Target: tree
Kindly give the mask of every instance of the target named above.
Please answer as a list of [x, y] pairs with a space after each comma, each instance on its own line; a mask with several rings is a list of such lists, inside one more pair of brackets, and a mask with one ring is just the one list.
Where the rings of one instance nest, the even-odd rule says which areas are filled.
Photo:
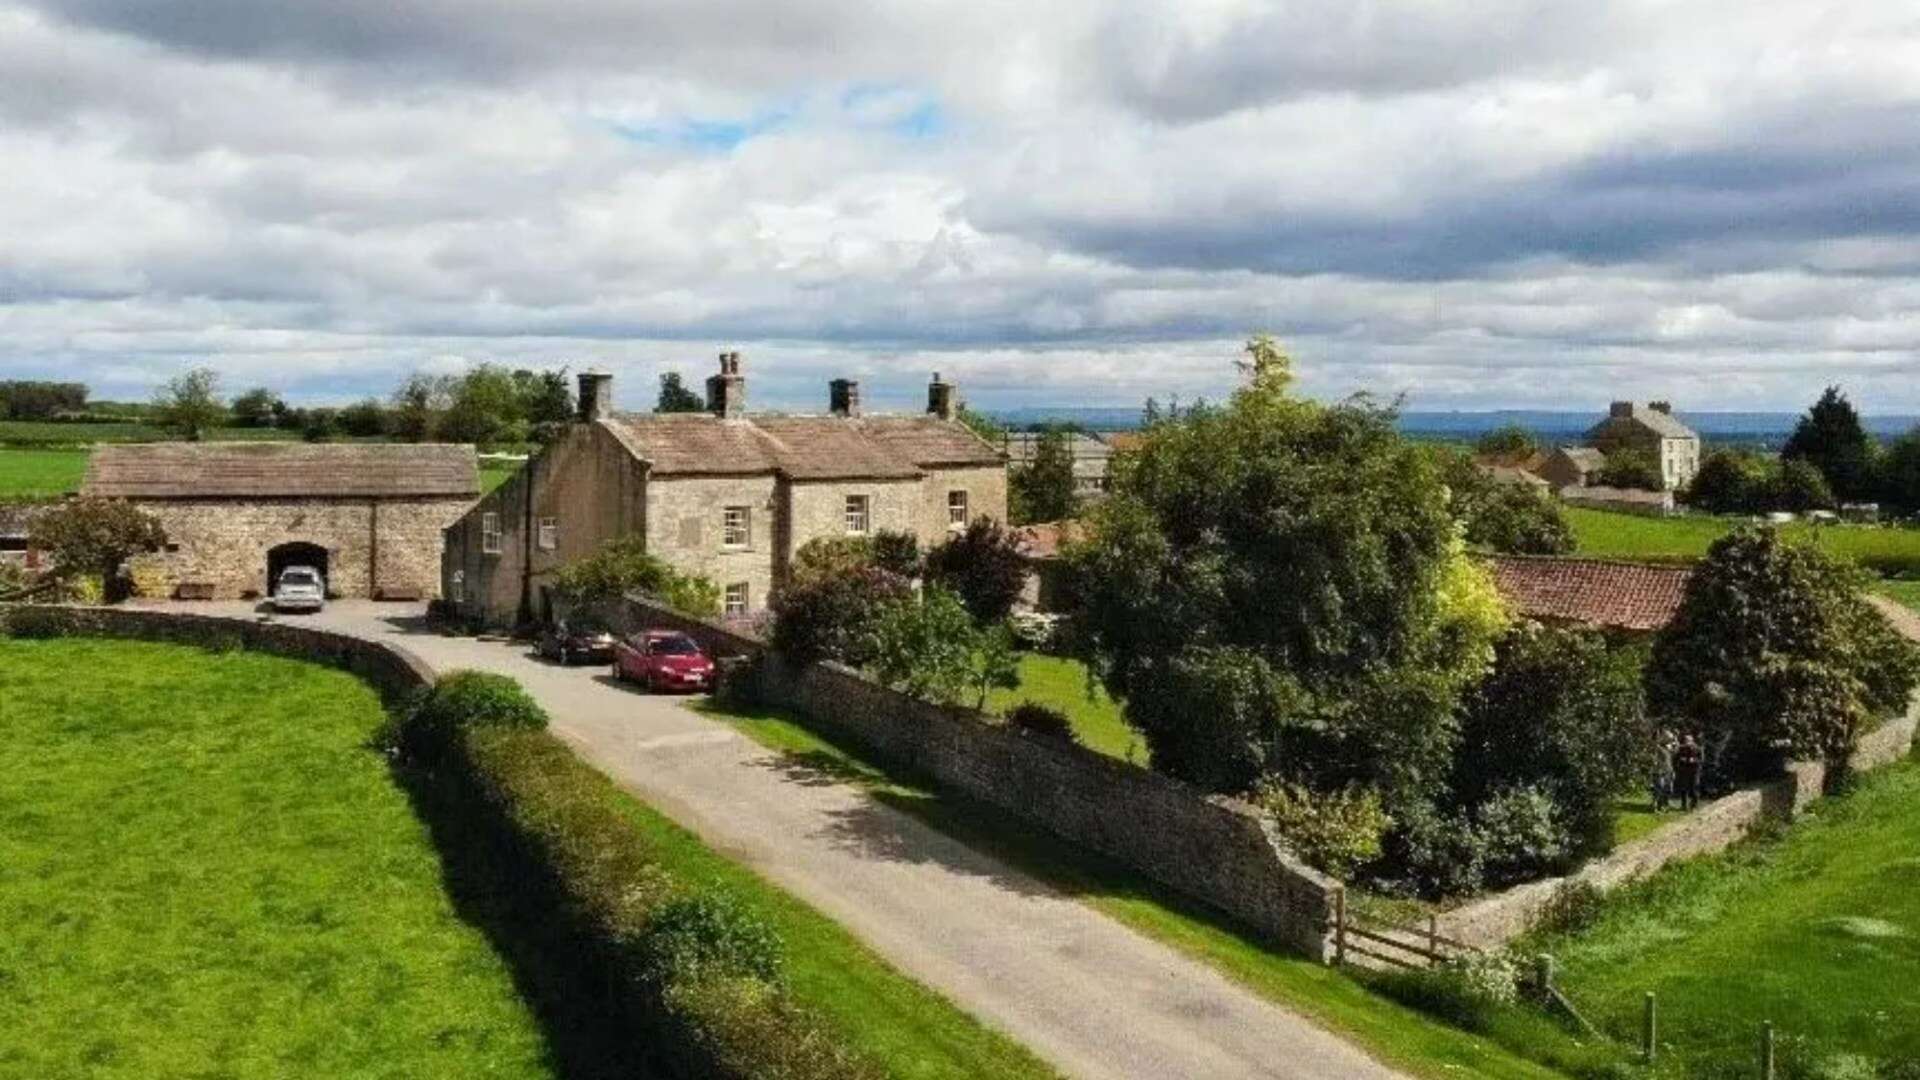
[[912, 597], [911, 584], [895, 575], [871, 566], [836, 576], [816, 577], [790, 583], [775, 596], [772, 642], [776, 650], [797, 664], [831, 660], [862, 667], [873, 658], [875, 628], [889, 604]]
[[1597, 633], [1520, 623], [1499, 642], [1493, 670], [1466, 697], [1462, 712], [1460, 749], [1454, 763], [1451, 802], [1472, 811], [1507, 791], [1528, 788], [1543, 793], [1555, 809], [1554, 818], [1565, 834], [1569, 854], [1596, 855], [1611, 847], [1615, 801], [1621, 792], [1636, 789], [1651, 770], [1652, 733], [1641, 690], [1639, 649], [1612, 647]]
[[1010, 518], [1017, 524], [1061, 521], [1075, 516], [1078, 507], [1071, 431], [1054, 425], [1041, 432], [1036, 440], [1031, 459], [1008, 473]]
[[1768, 502], [1773, 509], [1798, 512], [1832, 508], [1835, 504], [1834, 495], [1822, 473], [1810, 462], [1804, 459], [1783, 459], [1771, 479]]
[[120, 571], [127, 560], [137, 554], [159, 550], [168, 540], [159, 520], [124, 501], [81, 496], [62, 503], [34, 518], [30, 527], [30, 546], [49, 555], [55, 576], [66, 579], [97, 574], [108, 600], [124, 599], [125, 585]]
[[1917, 426], [1889, 444], [1881, 469], [1881, 499], [1904, 512], [1920, 512], [1920, 426]]
[[659, 413], [695, 413], [705, 411], [705, 403], [699, 395], [684, 386], [681, 375], [677, 372], [669, 371], [660, 375], [660, 388], [655, 410]]
[[87, 409], [88, 388], [84, 384], [10, 380], [0, 382], [0, 419], [15, 420], [48, 420], [65, 413], [80, 413]]
[[1326, 793], [1355, 785], [1379, 789], [1390, 813], [1434, 798], [1449, 777], [1458, 697], [1486, 668], [1506, 615], [1484, 571], [1464, 555], [1440, 470], [1429, 455], [1397, 435], [1394, 414], [1361, 398], [1330, 408], [1289, 395], [1290, 364], [1273, 342], [1258, 338], [1248, 346], [1247, 383], [1224, 407], [1194, 406], [1145, 430], [1140, 448], [1116, 462], [1113, 493], [1087, 516], [1087, 537], [1066, 558], [1079, 606], [1071, 635], [1148, 741], [1154, 767], [1215, 791], [1242, 791], [1264, 775]]
[[1606, 455], [1604, 464], [1596, 477], [1598, 485], [1610, 487], [1654, 491], [1665, 491], [1665, 480], [1658, 460], [1651, 452], [1629, 449], [1619, 449]]
[[272, 426], [278, 414], [275, 408], [276, 404], [283, 404], [276, 392], [264, 387], [255, 387], [244, 392], [232, 400], [231, 410], [235, 424], [241, 427], [260, 428]]
[[924, 561], [924, 573], [929, 584], [942, 586], [956, 593], [977, 622], [999, 623], [1009, 616], [1027, 580], [1028, 566], [1013, 536], [994, 520], [983, 518], [972, 521], [966, 530], [929, 551]]
[[407, 378], [395, 392], [391, 431], [397, 438], [409, 442], [426, 442], [436, 437], [441, 418], [451, 404], [458, 380], [450, 376], [432, 376], [416, 372]]
[[1774, 493], [1773, 467], [1767, 460], [1749, 451], [1735, 450], [1717, 450], [1706, 456], [1685, 494], [1685, 502], [1697, 509], [1716, 514], [1759, 513], [1767, 510]]
[[1825, 479], [1833, 494], [1846, 501], [1872, 498], [1874, 491], [1874, 442], [1865, 430], [1855, 409], [1837, 386], [1828, 386], [1817, 401], [1799, 421], [1782, 450], [1782, 461], [1805, 461], [1814, 466]]
[[1575, 539], [1558, 502], [1549, 495], [1517, 483], [1504, 482], [1488, 474], [1466, 454], [1439, 447], [1434, 451], [1442, 459], [1453, 514], [1461, 522], [1467, 544], [1492, 551], [1517, 554], [1564, 554], [1574, 550]]
[[976, 710], [983, 709], [990, 690], [997, 688], [1013, 689], [1019, 685], [1018, 667], [1010, 634], [1004, 626], [979, 627], [957, 595], [935, 585], [917, 597], [909, 594], [884, 606], [874, 624], [869, 666], [880, 681], [922, 700], [948, 705], [968, 704]]
[[452, 394], [452, 401], [439, 423], [437, 435], [442, 441], [474, 444], [482, 448], [527, 442], [528, 430], [520, 388], [510, 373], [497, 365], [481, 363], [459, 380]]
[[377, 437], [387, 432], [389, 423], [389, 413], [377, 398], [366, 398], [341, 410], [338, 419], [340, 429], [349, 436], [361, 438]]
[[1678, 613], [1656, 639], [1644, 680], [1653, 715], [1705, 736], [1710, 746], [1726, 744], [1733, 766], [1753, 773], [1775, 753], [1842, 760], [1873, 720], [1904, 708], [1920, 671], [1915, 652], [1861, 596], [1863, 574], [1807, 543], [1789, 542], [1769, 527], [1747, 527], [1718, 540], [1693, 573]]
[[1537, 454], [1541, 448], [1539, 441], [1529, 430], [1516, 424], [1508, 424], [1483, 433], [1475, 443], [1475, 454], [1507, 464], [1520, 464]]
[[167, 382], [154, 401], [159, 424], [186, 441], [200, 441], [208, 428], [216, 426], [224, 419], [225, 411], [218, 397], [219, 375], [210, 368], [196, 368]]
[[315, 407], [303, 411], [300, 418], [300, 423], [303, 440], [310, 443], [329, 442], [337, 434], [339, 427], [339, 415], [336, 409], [325, 407]]
[[518, 393], [520, 411], [533, 441], [542, 444], [550, 442], [565, 430], [574, 417], [575, 408], [566, 368], [535, 372], [523, 369], [515, 371], [512, 376]]

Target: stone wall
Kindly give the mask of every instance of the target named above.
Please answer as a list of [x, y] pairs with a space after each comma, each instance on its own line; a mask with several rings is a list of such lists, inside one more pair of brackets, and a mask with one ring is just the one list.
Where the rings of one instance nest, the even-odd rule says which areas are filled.
[[0, 604], [0, 629], [24, 635], [67, 635], [160, 641], [209, 648], [240, 647], [277, 656], [318, 663], [344, 670], [366, 680], [391, 704], [434, 681], [435, 673], [423, 660], [401, 647], [293, 624], [132, 608], [35, 606]]
[[791, 709], [828, 732], [851, 739], [891, 765], [930, 777], [940, 785], [1024, 818], [1064, 839], [1100, 853], [1153, 880], [1232, 915], [1278, 943], [1322, 962], [1330, 955], [1332, 904], [1338, 883], [1299, 862], [1281, 848], [1268, 823], [1243, 802], [1205, 795], [1183, 784], [1083, 748], [1025, 736], [972, 712], [932, 706], [892, 691], [843, 666], [823, 663], [795, 669], [756, 641], [722, 626], [676, 614], [637, 596], [626, 600], [628, 624], [677, 626], [718, 654], [760, 654], [756, 682], [765, 701]]
[[[1570, 885], [1588, 885], [1604, 891], [1648, 876], [1672, 861], [1718, 852], [1746, 837], [1754, 825], [1765, 818], [1788, 819], [1826, 792], [1829, 770], [1819, 762], [1790, 763], [1783, 777], [1732, 793], [1581, 868], [1572, 875], [1533, 882], [1471, 902], [1439, 916], [1439, 932], [1467, 944], [1485, 948], [1497, 947], [1527, 932], [1561, 889]], [[1863, 772], [1903, 759], [1911, 753], [1920, 716], [1920, 694], [1903, 717], [1887, 722], [1863, 739], [1847, 764], [1850, 771]]]
[[328, 589], [342, 597], [371, 597], [379, 590], [409, 590], [426, 597], [439, 596], [443, 528], [462, 514], [468, 500], [453, 498], [373, 500], [345, 499], [224, 499], [145, 501], [137, 504], [161, 522], [169, 540], [168, 550], [132, 559], [129, 572], [169, 594], [182, 583], [211, 584], [216, 599], [233, 599], [267, 593], [268, 551], [284, 543], [311, 543], [326, 550]]
[[[647, 485], [648, 549], [680, 572], [706, 577], [723, 590], [730, 585], [745, 584], [749, 611], [765, 608], [785, 564], [782, 533], [779, 524], [779, 484], [773, 475], [738, 477], [652, 477]], [[728, 548], [724, 544], [724, 517], [729, 506], [747, 510], [748, 542], [745, 547]]]
[[948, 515], [948, 497], [953, 490], [967, 492], [969, 519], [989, 518], [1005, 524], [1009, 521], [1007, 508], [1008, 494], [1007, 471], [1003, 466], [981, 468], [931, 468], [922, 482], [921, 509], [916, 529], [923, 549], [942, 543], [951, 533]]

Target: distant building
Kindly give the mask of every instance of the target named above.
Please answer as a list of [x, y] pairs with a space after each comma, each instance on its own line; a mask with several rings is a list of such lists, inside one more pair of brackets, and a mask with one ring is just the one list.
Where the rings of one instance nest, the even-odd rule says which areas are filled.
[[1547, 480], [1526, 468], [1512, 465], [1488, 464], [1477, 464], [1476, 468], [1495, 482], [1527, 488], [1544, 495], [1552, 492], [1553, 485]]
[[1658, 630], [1670, 622], [1680, 605], [1692, 572], [1690, 567], [1646, 564], [1598, 559], [1502, 555], [1485, 559], [1499, 592], [1517, 614], [1543, 622], [1620, 631], [1647, 632]]
[[1583, 487], [1591, 484], [1605, 465], [1605, 456], [1594, 447], [1560, 447], [1548, 455], [1537, 471], [1555, 491], [1570, 487]]
[[1663, 480], [1669, 491], [1684, 488], [1699, 470], [1701, 442], [1697, 434], [1673, 416], [1668, 402], [1656, 401], [1642, 407], [1623, 400], [1611, 403], [1608, 416], [1588, 431], [1586, 441], [1605, 455], [1625, 450], [1639, 451], [1652, 455], [1658, 462]]
[[[1113, 448], [1103, 436], [1081, 432], [1071, 432], [1067, 434], [1069, 450], [1072, 456], [1076, 493], [1082, 497], [1094, 497], [1106, 492], [1109, 483], [1108, 468]], [[1036, 432], [1008, 432], [1003, 438], [1003, 448], [1007, 454], [1009, 468], [1019, 468], [1031, 462], [1044, 435]]]
[[1559, 490], [1560, 499], [1570, 505], [1648, 516], [1663, 516], [1673, 513], [1675, 509], [1674, 493], [1670, 490], [1657, 491], [1589, 485], [1584, 487], [1570, 486]]
[[81, 491], [84, 495], [125, 499], [159, 519], [169, 540], [166, 551], [137, 557], [134, 566], [170, 592], [222, 599], [266, 595], [282, 569], [304, 565], [320, 571], [333, 595], [352, 597], [430, 598], [438, 594], [442, 531], [480, 494], [475, 451], [469, 445], [214, 442], [104, 445], [94, 450]]
[[579, 416], [565, 433], [447, 529], [442, 589], [451, 609], [467, 618], [495, 626], [544, 616], [545, 586], [555, 572], [621, 536], [639, 536], [648, 551], [680, 571], [705, 577], [722, 588], [723, 615], [741, 617], [760, 612], [787, 579], [795, 554], [811, 539], [908, 531], [929, 547], [978, 518], [1006, 519], [1007, 480], [1004, 456], [958, 420], [958, 388], [934, 376], [924, 415], [864, 415], [858, 383], [843, 378], [830, 383], [826, 415], [748, 414], [739, 353], [725, 353], [709, 383], [707, 413], [617, 414], [611, 409], [612, 376], [591, 372], [580, 375]]

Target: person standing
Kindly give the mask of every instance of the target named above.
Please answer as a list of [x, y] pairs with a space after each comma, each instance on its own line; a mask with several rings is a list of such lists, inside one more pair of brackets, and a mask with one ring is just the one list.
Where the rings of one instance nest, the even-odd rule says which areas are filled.
[[1698, 807], [1703, 754], [1700, 747], [1692, 733], [1682, 737], [1673, 755], [1674, 778], [1682, 811], [1689, 811]]
[[1657, 733], [1655, 750], [1656, 754], [1655, 767], [1651, 788], [1653, 808], [1655, 812], [1662, 812], [1668, 809], [1674, 799], [1675, 791], [1674, 759], [1678, 744], [1671, 729], [1663, 728]]

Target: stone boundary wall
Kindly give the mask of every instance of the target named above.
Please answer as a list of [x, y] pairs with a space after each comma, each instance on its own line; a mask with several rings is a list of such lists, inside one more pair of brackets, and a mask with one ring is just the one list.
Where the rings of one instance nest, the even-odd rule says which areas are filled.
[[[1467, 944], [1483, 948], [1498, 947], [1529, 931], [1558, 892], [1569, 885], [1589, 885], [1603, 892], [1650, 875], [1670, 862], [1721, 851], [1745, 837], [1756, 823], [1766, 818], [1789, 819], [1826, 792], [1828, 768], [1821, 762], [1789, 763], [1784, 777], [1734, 792], [1587, 865], [1570, 875], [1531, 882], [1469, 903], [1438, 916], [1438, 932]], [[1851, 772], [1866, 772], [1911, 755], [1920, 722], [1920, 697], [1917, 693], [1904, 716], [1889, 721], [1861, 739], [1847, 766]]]
[[282, 623], [215, 616], [114, 607], [42, 606], [0, 604], [0, 627], [23, 633], [133, 639], [215, 648], [237, 647], [282, 657], [319, 663], [349, 672], [368, 682], [391, 704], [434, 682], [433, 668], [406, 649], [338, 633]]
[[1324, 963], [1330, 956], [1334, 898], [1342, 886], [1284, 851], [1266, 820], [1244, 802], [1204, 794], [1179, 782], [1077, 746], [1027, 736], [967, 710], [940, 707], [907, 697], [839, 664], [789, 665], [760, 642], [719, 625], [680, 615], [638, 596], [628, 598], [623, 623], [636, 626], [671, 626], [687, 632], [712, 652], [760, 656], [755, 684], [765, 702], [789, 708], [830, 731], [850, 738], [890, 764], [931, 777], [940, 785], [1023, 818], [1060, 837], [1111, 858], [1153, 880], [1228, 913], [1284, 946]]

